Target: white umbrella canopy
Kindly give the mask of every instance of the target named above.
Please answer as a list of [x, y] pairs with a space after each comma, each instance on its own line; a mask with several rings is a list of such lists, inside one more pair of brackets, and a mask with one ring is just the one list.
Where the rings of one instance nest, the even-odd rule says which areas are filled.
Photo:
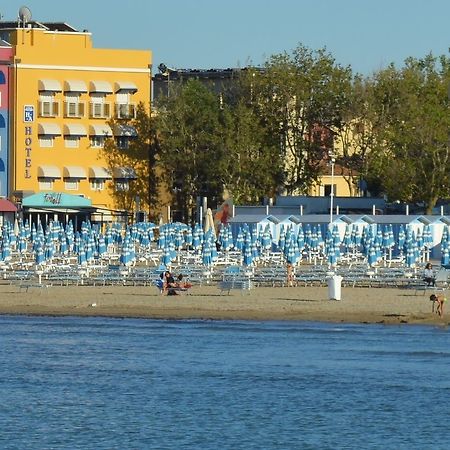
[[216, 237], [216, 233], [213, 216], [212, 211], [209, 207], [206, 213], [204, 226], [204, 230], [205, 234], [211, 230], [211, 234], [212, 232], [215, 239]]

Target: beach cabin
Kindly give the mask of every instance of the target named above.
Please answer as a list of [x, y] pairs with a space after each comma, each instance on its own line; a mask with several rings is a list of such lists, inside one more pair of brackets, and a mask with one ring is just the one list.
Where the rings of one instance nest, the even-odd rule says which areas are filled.
[[0, 227], [4, 225], [7, 221], [8, 222], [14, 223], [16, 217], [17, 209], [16, 205], [9, 200], [4, 198], [0, 198]]
[[445, 227], [450, 232], [450, 216], [426, 216], [429, 218], [434, 218], [434, 221], [431, 222], [430, 227], [432, 243], [431, 252], [430, 257], [434, 259], [440, 259], [442, 255], [441, 252], [441, 242]]
[[353, 221], [350, 216], [345, 215], [341, 215], [333, 219], [333, 230], [336, 226], [337, 227], [339, 232], [339, 236], [342, 242], [344, 238], [347, 228], [350, 227], [350, 231], [352, 229], [353, 225]]
[[298, 233], [299, 228], [302, 224], [301, 220], [301, 216], [289, 215], [277, 215], [277, 217], [280, 221], [278, 228], [278, 234], [276, 237], [277, 240], [279, 237], [279, 233], [282, 226], [286, 230], [291, 229], [294, 233], [296, 236]]
[[255, 229], [259, 232], [264, 230], [268, 225], [270, 229], [272, 234], [272, 238], [274, 239], [274, 234], [278, 233], [277, 228], [280, 222], [280, 220], [276, 217], [271, 215], [249, 214], [243, 214], [236, 216], [229, 219], [228, 224], [230, 225], [234, 240], [236, 238], [240, 228], [247, 224], [251, 230]]

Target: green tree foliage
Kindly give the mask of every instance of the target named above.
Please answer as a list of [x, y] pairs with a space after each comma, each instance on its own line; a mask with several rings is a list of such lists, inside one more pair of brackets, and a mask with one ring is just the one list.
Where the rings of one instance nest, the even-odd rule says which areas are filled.
[[109, 124], [116, 134], [120, 134], [120, 129], [136, 130], [136, 135], [129, 139], [128, 148], [120, 148], [114, 137], [106, 140], [102, 153], [108, 165], [109, 170], [113, 173], [115, 168], [122, 167], [128, 167], [134, 170], [136, 174], [136, 179], [130, 181], [128, 190], [117, 190], [113, 183], [109, 188], [118, 208], [133, 212], [139, 205], [140, 210], [147, 210], [150, 218], [155, 218], [158, 204], [158, 177], [156, 171], [156, 160], [158, 152], [158, 143], [155, 125], [146, 110], [144, 104], [138, 104], [136, 111], [136, 117], [130, 120], [118, 119], [111, 120]]
[[224, 113], [221, 108], [219, 98], [203, 84], [196, 80], [189, 80], [185, 85], [171, 85], [170, 96], [162, 100], [158, 106], [157, 125], [160, 142], [159, 162], [161, 166], [163, 179], [172, 191], [174, 203], [173, 207], [181, 213], [180, 219], [190, 222], [197, 197], [206, 196], [213, 204], [219, 202], [222, 198], [227, 165], [226, 160], [225, 141], [223, 133]]
[[228, 97], [224, 106], [227, 110], [225, 127], [227, 159], [226, 182], [225, 186], [228, 193], [233, 199], [236, 204], [259, 204], [263, 197], [274, 197], [283, 181], [283, 163], [284, 159], [280, 151], [279, 137], [270, 133], [264, 125], [264, 120], [259, 114], [252, 100], [252, 83], [254, 71], [243, 72], [238, 84], [240, 89], [233, 91], [232, 95]]
[[336, 162], [342, 169], [342, 175], [348, 185], [350, 195], [356, 195], [356, 183], [359, 179], [367, 177], [367, 159], [374, 144], [374, 135], [373, 130], [374, 124], [370, 104], [370, 85], [366, 79], [359, 75], [355, 75], [352, 80], [348, 78], [347, 82], [343, 83], [341, 93], [343, 100], [341, 104], [340, 121], [336, 122], [333, 128]]
[[430, 214], [438, 199], [450, 197], [450, 163], [449, 140], [450, 121], [448, 89], [450, 81], [450, 60], [444, 56], [436, 57], [429, 55], [422, 59], [407, 58], [404, 68], [398, 69], [392, 65], [374, 75], [372, 82], [372, 101], [373, 123], [378, 125], [373, 128], [375, 140], [374, 147], [370, 157], [369, 172], [373, 180], [377, 181], [390, 199], [408, 202], [423, 202]]
[[324, 49], [313, 51], [299, 44], [291, 55], [286, 53], [272, 56], [266, 64], [264, 71], [255, 73], [252, 89], [253, 103], [270, 135], [277, 137], [284, 159], [284, 187], [288, 193], [306, 193], [308, 189], [319, 177], [324, 162], [333, 146], [333, 130], [340, 127], [342, 120], [341, 113], [343, 105], [348, 99], [344, 95], [351, 79], [351, 68], [338, 65], [332, 56]]

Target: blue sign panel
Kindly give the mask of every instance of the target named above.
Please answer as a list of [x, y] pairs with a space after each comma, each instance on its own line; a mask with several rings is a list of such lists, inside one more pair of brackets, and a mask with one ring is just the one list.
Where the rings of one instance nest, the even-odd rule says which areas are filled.
[[34, 120], [34, 106], [32, 105], [24, 105], [24, 122], [33, 122]]

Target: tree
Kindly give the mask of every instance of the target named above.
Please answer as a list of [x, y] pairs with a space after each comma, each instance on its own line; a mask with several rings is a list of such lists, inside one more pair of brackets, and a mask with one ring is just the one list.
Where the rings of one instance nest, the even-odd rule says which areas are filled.
[[181, 220], [191, 223], [193, 209], [196, 203], [197, 197], [206, 196], [213, 204], [221, 201], [223, 196], [225, 176], [227, 167], [226, 163], [223, 127], [224, 115], [217, 96], [197, 80], [190, 80], [184, 84], [171, 86], [170, 97], [163, 99], [158, 106], [157, 125], [160, 142], [160, 151], [159, 160], [162, 170], [162, 177], [171, 191], [175, 208], [181, 212]]
[[334, 58], [324, 49], [313, 51], [299, 44], [291, 55], [285, 53], [272, 56], [265, 65], [265, 71], [255, 74], [252, 91], [255, 107], [262, 119], [263, 123], [269, 134], [277, 137], [281, 151], [285, 160], [284, 187], [289, 194], [298, 193], [306, 193], [310, 186], [317, 181], [322, 169], [323, 163], [333, 146], [333, 129], [341, 126], [341, 114], [342, 104], [346, 99], [343, 94], [351, 76], [351, 69], [336, 64]]
[[355, 196], [357, 187], [356, 182], [362, 178], [367, 178], [367, 160], [374, 143], [374, 136], [373, 129], [376, 124], [371, 114], [370, 103], [370, 82], [358, 74], [352, 80], [348, 79], [347, 82], [342, 84], [342, 93], [343, 100], [341, 106], [341, 115], [340, 119], [333, 128], [335, 148], [336, 163], [343, 168], [342, 175], [349, 188], [350, 196]]
[[158, 191], [159, 181], [156, 169], [159, 146], [155, 125], [142, 103], [137, 106], [135, 119], [113, 119], [108, 122], [111, 128], [116, 131], [122, 129], [129, 130], [129, 134], [134, 134], [127, 142], [126, 148], [120, 148], [114, 138], [107, 139], [103, 148], [102, 155], [105, 159], [112, 174], [115, 168], [126, 167], [133, 169], [136, 175], [136, 179], [130, 182], [128, 190], [117, 190], [114, 184], [110, 187], [112, 195], [118, 208], [128, 211], [135, 211], [139, 205], [140, 210], [147, 210], [150, 218], [155, 219], [158, 205]]
[[254, 72], [244, 72], [238, 83], [238, 89], [234, 89], [232, 95], [226, 97], [227, 101], [224, 104], [226, 121], [225, 123], [227, 167], [225, 174], [225, 188], [236, 204], [250, 204], [259, 203], [262, 198], [275, 196], [283, 179], [283, 159], [280, 149], [278, 137], [268, 132], [261, 117], [257, 112], [252, 102], [252, 81]]
[[374, 129], [376, 139], [370, 161], [370, 170], [374, 178], [380, 181], [384, 191], [391, 200], [424, 203], [427, 213], [431, 213], [438, 199], [450, 197], [450, 165], [449, 136], [450, 122], [448, 88], [450, 81], [450, 59], [444, 56], [437, 58], [430, 54], [422, 59], [408, 58], [403, 68], [397, 70], [393, 64], [374, 75], [372, 106], [375, 120], [384, 125]]

